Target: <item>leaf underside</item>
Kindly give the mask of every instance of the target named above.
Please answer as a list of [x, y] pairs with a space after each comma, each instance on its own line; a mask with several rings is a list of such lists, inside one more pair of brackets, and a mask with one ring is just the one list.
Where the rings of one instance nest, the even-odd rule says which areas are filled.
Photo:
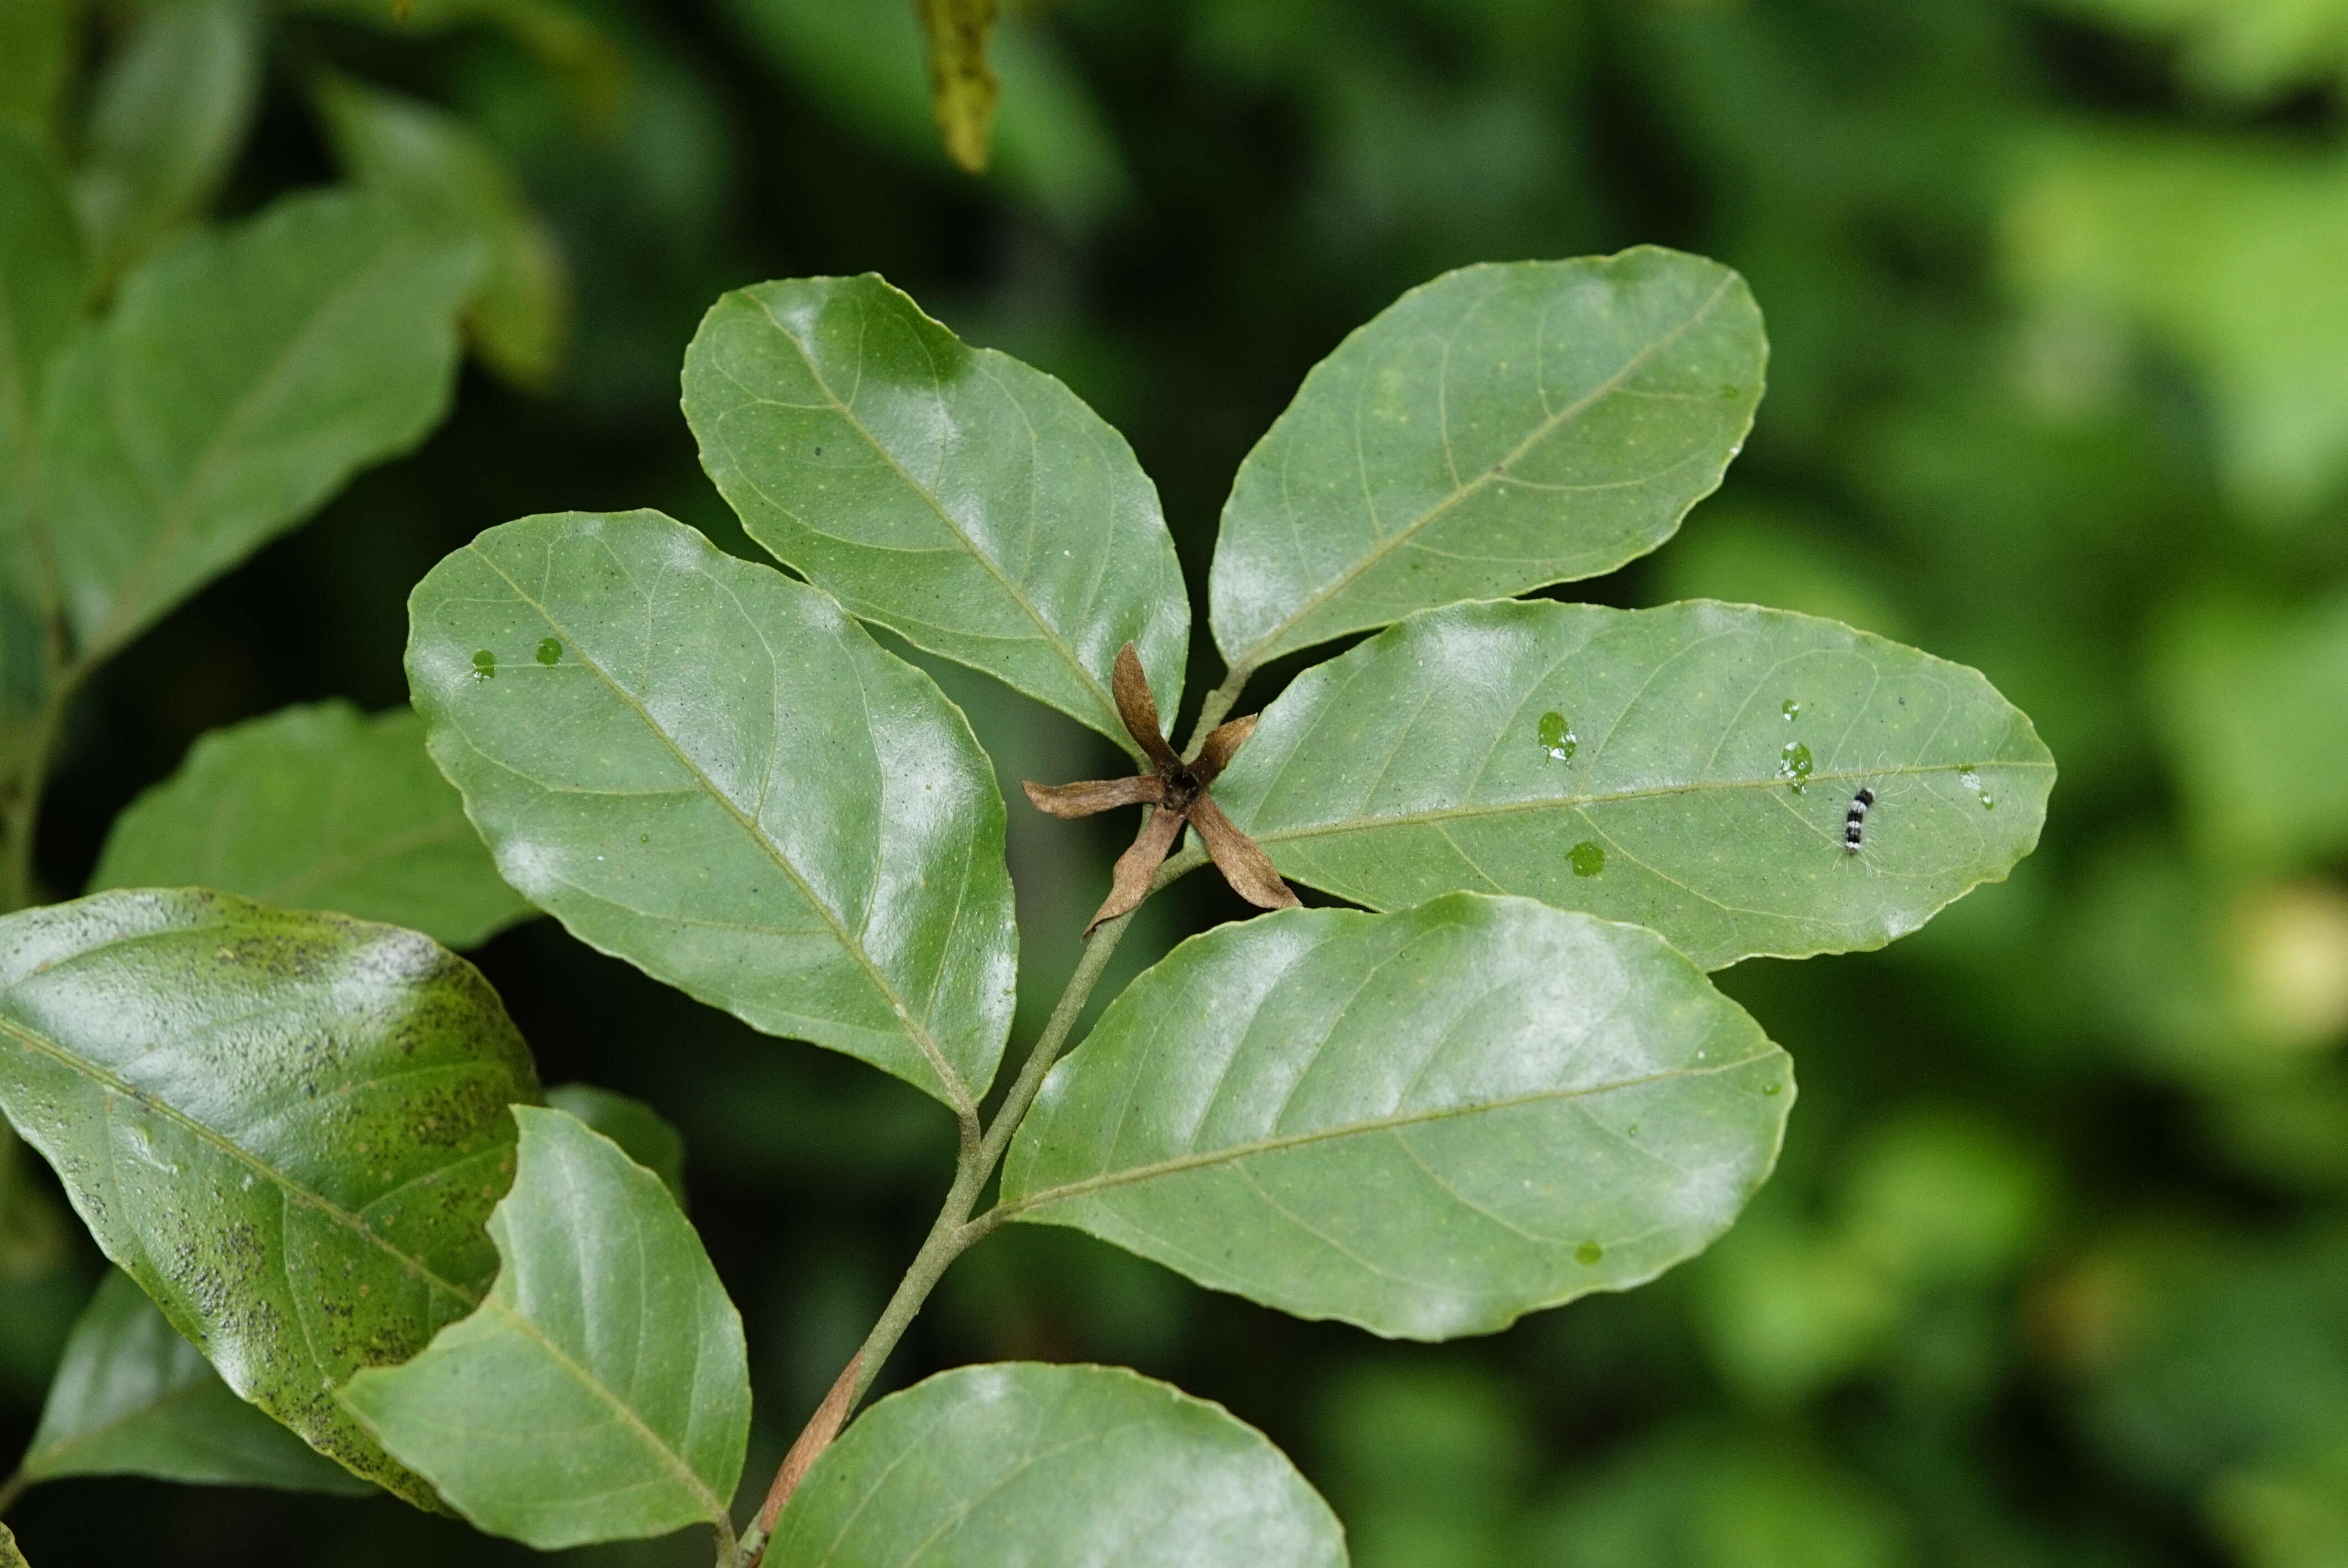
[[1010, 1024], [1016, 948], [1001, 802], [992, 768], [961, 714], [927, 677], [880, 648], [828, 597], [768, 568], [729, 558], [692, 529], [654, 512], [539, 516], [494, 528], [438, 565], [412, 595], [408, 676], [436, 762], [460, 790], [505, 878], [583, 940], [772, 1034], [806, 1040], [864, 1059], [960, 1109], [991, 1081]]
[[768, 1568], [830, 1568], [882, 1563], [893, 1568], [1343, 1568], [1346, 1558], [1339, 1522], [1284, 1457], [1261, 1435], [1216, 1406], [1123, 1368], [1011, 1363], [968, 1367], [939, 1375], [876, 1404], [823, 1454], [787, 1508], [764, 1561]]
[[520, 1155], [514, 1187], [489, 1221], [504, 1268], [477, 1314], [447, 1328], [409, 1364], [360, 1373], [341, 1395], [394, 1453], [435, 1481], [448, 1501], [479, 1527], [548, 1551], [598, 1541], [658, 1535], [698, 1522], [721, 1525], [743, 1463], [751, 1410], [742, 1324], [691, 1227], [660, 1178], [631, 1161], [619, 1146], [562, 1111], [519, 1106]]
[[[1977, 672], [1826, 620], [1699, 600], [1636, 611], [1538, 601], [1463, 605], [1416, 616], [1303, 675], [1265, 710], [1253, 737], [1216, 787], [1226, 811], [1289, 877], [1375, 908], [1403, 908], [1453, 888], [1519, 895], [1655, 928], [1708, 969], [1756, 955], [1795, 957], [1882, 947], [1979, 883], [2001, 879], [2036, 843], [2055, 768], [2029, 723]], [[1847, 816], [1860, 788], [1874, 794], [1857, 854], [1845, 849]]]
[[104, 1254], [130, 1275], [235, 1390], [351, 1470], [427, 1507], [433, 1494], [335, 1404], [332, 1390], [361, 1367], [402, 1362], [478, 1303], [496, 1264], [481, 1225], [511, 1176], [513, 1126], [505, 1108], [539, 1092], [527, 1051], [489, 986], [471, 967], [416, 933], [324, 915], [278, 911], [208, 892], [114, 891], [0, 919], [0, 1109], [51, 1164]]
[[1336, 1317], [1386, 1336], [1435, 1339], [1499, 1329], [1525, 1311], [1643, 1282], [1701, 1249], [1725, 1230], [1772, 1167], [1792, 1097], [1790, 1062], [1747, 1016], [1654, 933], [1521, 900], [1457, 893], [1399, 914], [1296, 909], [1226, 926], [1183, 943], [1113, 1002], [1082, 1048], [1055, 1068], [1005, 1163], [1003, 1200], [1017, 1218], [1083, 1229], [1216, 1287], [1307, 1317]]

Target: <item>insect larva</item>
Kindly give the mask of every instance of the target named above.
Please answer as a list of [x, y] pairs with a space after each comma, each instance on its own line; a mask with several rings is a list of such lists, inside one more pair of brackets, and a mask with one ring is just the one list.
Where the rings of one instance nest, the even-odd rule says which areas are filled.
[[1849, 854], [1858, 854], [1861, 849], [1864, 819], [1877, 796], [1870, 788], [1860, 788], [1854, 796], [1848, 809], [1845, 827], [1844, 850]]

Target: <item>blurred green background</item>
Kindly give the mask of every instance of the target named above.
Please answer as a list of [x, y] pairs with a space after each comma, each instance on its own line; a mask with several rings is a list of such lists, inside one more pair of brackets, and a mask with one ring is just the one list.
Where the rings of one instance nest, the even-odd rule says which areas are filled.
[[[1396, 1347], [1213, 1296], [1070, 1232], [1004, 1233], [958, 1265], [886, 1381], [974, 1358], [1121, 1360], [1223, 1402], [1285, 1446], [1349, 1522], [1360, 1568], [1828, 1568], [2348, 1564], [2348, 0], [1081, 0], [1005, 6], [994, 171], [972, 180], [939, 152], [908, 0], [423, 0], [395, 27], [386, 0], [315, 0], [267, 12], [226, 1], [248, 44], [175, 49], [139, 102], [192, 93], [218, 151], [183, 205], [233, 215], [348, 166], [331, 129], [355, 81], [439, 106], [481, 138], [484, 200], [512, 204], [514, 290], [439, 433], [145, 637], [82, 703], [40, 855], [50, 886], [78, 887], [115, 813], [211, 727], [323, 696], [399, 704], [407, 589], [440, 555], [487, 526], [531, 511], [659, 506], [741, 546], [676, 410], [683, 345], [717, 292], [763, 277], [879, 270], [963, 334], [1056, 372], [1132, 439], [1200, 589], [1232, 469], [1319, 356], [1405, 288], [1457, 263], [1675, 244], [1742, 268], [1769, 318], [1771, 391], [1729, 483], [1650, 561], [1570, 592], [1622, 605], [1706, 595], [1823, 612], [1976, 665], [2034, 717], [2064, 771], [2038, 855], [1884, 954], [1737, 967], [1720, 978], [1797, 1058], [1804, 1091], [1781, 1171], [1724, 1244], [1657, 1284], [1448, 1348]], [[946, 1181], [952, 1131], [935, 1104], [844, 1059], [756, 1036], [535, 922], [480, 955], [554, 1081], [585, 1078], [651, 1099], [686, 1132], [695, 1214], [749, 1325], [760, 1408], [750, 1474], [760, 1482], [894, 1284]], [[80, 1480], [36, 1489], [11, 1515], [36, 1563], [511, 1563], [530, 1555], [394, 1504]], [[103, 81], [143, 7], [0, 0], [0, 93], [72, 150], [108, 135]], [[21, 1445], [97, 1256], [35, 1200], [0, 1239], [0, 1440]], [[1128, 823], [1050, 823], [1014, 804], [1010, 845], [1025, 929], [1025, 1034], [1041, 1021]], [[978, 679], [942, 670], [1011, 784], [1097, 774], [1101, 742]], [[1121, 954], [1128, 969], [1236, 905], [1192, 877]], [[21, 82], [40, 28], [66, 28], [81, 64], [48, 86]], [[568, 1554], [582, 1563], [704, 1563], [690, 1537]]]

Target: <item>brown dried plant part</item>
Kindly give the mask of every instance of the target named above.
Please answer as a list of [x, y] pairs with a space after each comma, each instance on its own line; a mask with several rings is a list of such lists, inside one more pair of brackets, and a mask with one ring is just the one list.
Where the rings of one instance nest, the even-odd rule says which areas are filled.
[[1025, 793], [1035, 808], [1056, 816], [1076, 818], [1129, 804], [1148, 804], [1152, 809], [1134, 844], [1117, 860], [1110, 893], [1087, 924], [1086, 931], [1138, 906], [1186, 822], [1234, 890], [1260, 908], [1291, 907], [1300, 903], [1261, 848], [1232, 824], [1209, 794], [1210, 787], [1256, 726], [1254, 715], [1228, 721], [1206, 736], [1195, 759], [1186, 763], [1169, 743], [1134, 645], [1128, 641], [1116, 657], [1111, 688], [1120, 718], [1153, 766], [1150, 774], [1050, 786], [1022, 781]]

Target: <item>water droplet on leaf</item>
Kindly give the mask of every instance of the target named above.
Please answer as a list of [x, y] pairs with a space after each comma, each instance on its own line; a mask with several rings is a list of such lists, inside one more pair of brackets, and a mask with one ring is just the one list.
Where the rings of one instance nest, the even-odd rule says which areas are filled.
[[1538, 724], [1537, 736], [1540, 745], [1554, 761], [1570, 761], [1578, 748], [1578, 738], [1570, 728], [1564, 715], [1553, 711], [1542, 715]]
[[1993, 810], [1995, 802], [1991, 793], [1984, 790], [1979, 795], [1980, 802], [1984, 810]]
[[1795, 793], [1800, 794], [1814, 767], [1813, 754], [1806, 743], [1792, 741], [1783, 748], [1778, 769], [1779, 777], [1789, 781]]
[[1593, 841], [1585, 840], [1575, 845], [1568, 853], [1569, 864], [1574, 875], [1581, 877], [1595, 876], [1603, 871], [1606, 859], [1604, 849]]
[[1577, 1248], [1575, 1254], [1576, 1261], [1584, 1266], [1596, 1266], [1604, 1256], [1604, 1247], [1594, 1242], [1585, 1242]]
[[538, 662], [544, 666], [553, 666], [559, 662], [562, 654], [562, 646], [559, 640], [550, 637], [541, 641], [537, 646], [535, 655]]
[[1800, 712], [1801, 704], [1797, 700], [1787, 699], [1782, 703], [1781, 710], [1783, 717], [1789, 723], [1795, 720]]
[[1782, 1085], [1776, 1082], [1772, 1082], [1764, 1086], [1763, 1091], [1764, 1095], [1774, 1097], [1781, 1092]]
[[475, 651], [471, 661], [477, 679], [481, 680], [494, 679], [496, 671], [496, 656], [491, 651], [484, 649]]

